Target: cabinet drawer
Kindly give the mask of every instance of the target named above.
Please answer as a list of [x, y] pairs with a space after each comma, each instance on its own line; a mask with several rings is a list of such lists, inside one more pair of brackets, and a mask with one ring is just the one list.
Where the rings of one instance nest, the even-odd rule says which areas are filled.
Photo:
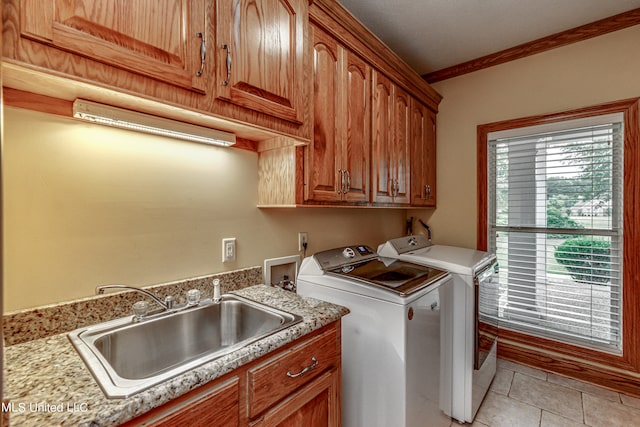
[[270, 359], [247, 372], [248, 386], [248, 403], [249, 418], [253, 418], [274, 404], [331, 367], [339, 365], [339, 349], [338, 336], [334, 327], [320, 335]]

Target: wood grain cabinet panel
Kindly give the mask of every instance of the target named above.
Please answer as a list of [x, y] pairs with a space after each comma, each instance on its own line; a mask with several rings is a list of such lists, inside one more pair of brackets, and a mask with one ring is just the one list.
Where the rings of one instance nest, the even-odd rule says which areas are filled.
[[296, 123], [302, 123], [304, 118], [303, 79], [305, 30], [307, 17], [307, 7], [304, 0], [218, 0], [216, 9], [217, 55], [217, 78], [215, 94], [216, 98], [253, 110]]
[[343, 101], [344, 113], [341, 117], [346, 121], [341, 128], [342, 132], [342, 153], [343, 165], [346, 175], [344, 199], [349, 202], [366, 202], [369, 198], [369, 169], [371, 122], [370, 118], [371, 92], [371, 71], [369, 65], [352, 52], [345, 50], [345, 68], [344, 97]]
[[311, 143], [305, 148], [305, 175], [306, 189], [305, 200], [321, 202], [368, 202], [369, 189], [370, 103], [370, 67], [360, 58], [340, 45], [334, 38], [314, 25], [309, 25], [313, 43], [313, 88], [314, 102], [313, 137]]
[[287, 352], [282, 353], [262, 364], [248, 371], [248, 380], [249, 418], [254, 418], [265, 410], [330, 368], [339, 365], [339, 350], [337, 346], [337, 337], [335, 329], [331, 329], [321, 335], [294, 348]]
[[416, 100], [412, 98], [411, 109], [411, 203], [413, 206], [436, 207], [436, 113]]
[[204, 93], [207, 85], [206, 74], [199, 74], [202, 62], [200, 53], [206, 27], [205, 0], [23, 0], [20, 5], [21, 36], [113, 66], [180, 87]]
[[254, 423], [250, 424], [251, 427], [339, 427], [341, 415], [340, 406], [340, 370], [333, 368], [288, 398], [268, 412]]
[[239, 423], [239, 380], [237, 376], [232, 379], [217, 383], [212, 386], [205, 386], [154, 410], [125, 424], [125, 426], [166, 427], [178, 427], [182, 426], [197, 427], [237, 427]]
[[410, 164], [409, 160], [410, 146], [410, 106], [411, 98], [406, 92], [378, 71], [374, 71], [373, 76], [372, 145], [372, 174], [373, 188], [372, 201], [379, 203], [409, 204]]

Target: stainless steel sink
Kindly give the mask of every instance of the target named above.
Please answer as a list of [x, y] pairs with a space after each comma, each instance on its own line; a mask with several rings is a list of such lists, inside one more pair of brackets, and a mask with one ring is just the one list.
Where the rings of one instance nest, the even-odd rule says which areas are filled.
[[166, 313], [135, 323], [132, 316], [76, 330], [68, 334], [72, 343], [94, 376], [106, 395], [111, 398], [127, 397], [200, 365], [218, 358], [301, 321], [302, 317], [233, 295], [224, 295], [221, 301], [217, 303], [206, 301], [198, 306], [188, 308], [172, 313]]

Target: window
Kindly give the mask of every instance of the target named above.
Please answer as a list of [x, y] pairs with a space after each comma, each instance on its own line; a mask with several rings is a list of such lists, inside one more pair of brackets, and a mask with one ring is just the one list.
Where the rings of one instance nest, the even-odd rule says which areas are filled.
[[[635, 98], [558, 113], [514, 119], [479, 125], [477, 131], [478, 217], [477, 249], [488, 250], [491, 243], [501, 258], [501, 309], [499, 313], [499, 356], [570, 376], [577, 372], [597, 383], [638, 393], [637, 376], [640, 372], [640, 211], [640, 98]], [[494, 149], [493, 161], [489, 161], [490, 144]], [[522, 175], [520, 183], [515, 179], [517, 172]], [[580, 299], [576, 294], [589, 294]]]
[[623, 177], [624, 122], [622, 112], [492, 132], [488, 134], [488, 248], [497, 254], [500, 265], [500, 302], [499, 319], [503, 327], [618, 354], [622, 353], [622, 329]]

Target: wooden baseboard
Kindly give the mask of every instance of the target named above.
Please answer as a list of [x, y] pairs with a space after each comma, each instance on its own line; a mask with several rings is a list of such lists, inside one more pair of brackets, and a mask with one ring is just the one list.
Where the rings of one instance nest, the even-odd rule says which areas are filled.
[[571, 357], [529, 347], [523, 344], [499, 338], [498, 349], [498, 357], [513, 362], [596, 385], [618, 392], [635, 397], [640, 399], [640, 374], [613, 369]]

